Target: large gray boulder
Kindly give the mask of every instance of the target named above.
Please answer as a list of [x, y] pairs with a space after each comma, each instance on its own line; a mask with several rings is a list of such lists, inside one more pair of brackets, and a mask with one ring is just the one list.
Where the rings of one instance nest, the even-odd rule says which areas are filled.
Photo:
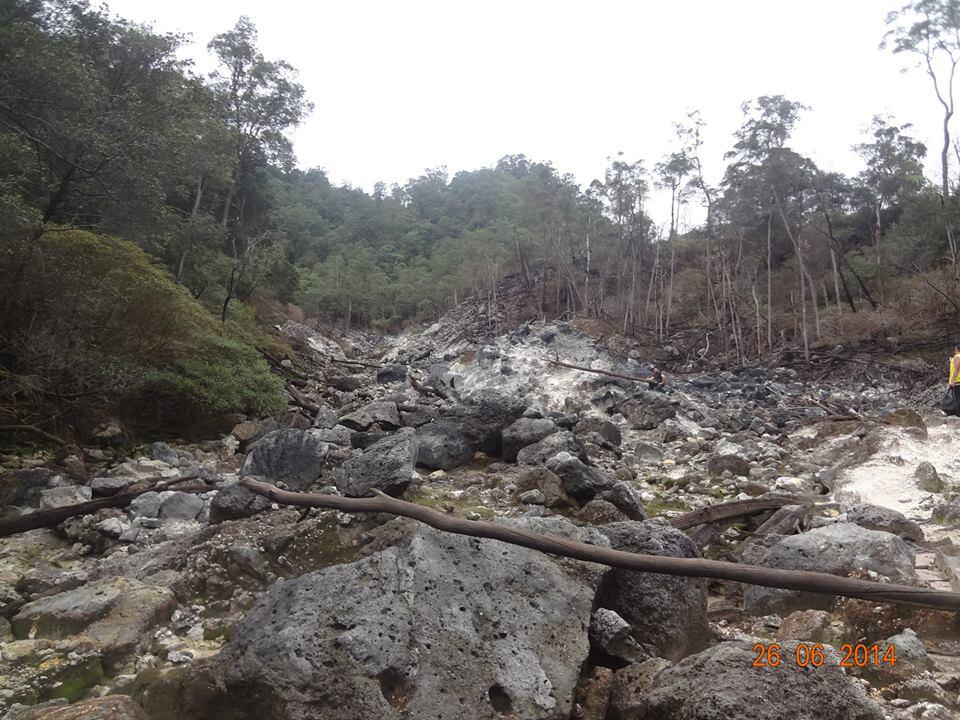
[[868, 529], [891, 533], [911, 541], [924, 541], [924, 532], [918, 524], [907, 519], [902, 513], [889, 508], [867, 504], [859, 504], [849, 508], [846, 513], [847, 521]]
[[558, 431], [556, 424], [548, 418], [535, 418], [521, 417], [502, 431], [502, 458], [508, 462], [515, 462], [517, 458], [517, 453], [523, 448], [533, 444]]
[[270, 507], [270, 501], [261, 495], [254, 493], [242, 485], [234, 484], [219, 491], [210, 502], [209, 519], [212, 524], [245, 518], [264, 511]]
[[371, 445], [360, 455], [347, 460], [342, 467], [343, 473], [336, 480], [338, 489], [345, 495], [351, 497], [366, 497], [373, 488], [395, 496], [402, 493], [410, 483], [418, 455], [418, 442], [413, 430], [408, 429], [380, 440]]
[[[707, 588], [705, 580], [652, 573], [642, 573], [612, 568], [606, 575], [598, 591], [597, 606], [615, 611], [632, 626], [634, 639], [657, 650], [660, 655], [669, 659], [678, 659], [703, 648], [709, 636], [707, 621]], [[629, 521], [602, 525], [596, 528], [605, 535], [613, 548], [630, 552], [675, 557], [698, 558], [700, 554], [694, 542], [684, 533], [658, 521]]]
[[[238, 625], [214, 663], [234, 706], [243, 707], [250, 716], [267, 720], [367, 720], [410, 718], [499, 720], [505, 716], [558, 720], [570, 717], [579, 670], [589, 653], [588, 629], [594, 592], [589, 580], [568, 574], [563, 566], [534, 551], [489, 540], [455, 536], [420, 527], [405, 547], [395, 547], [351, 564], [333, 566], [272, 587]], [[583, 532], [564, 521], [573, 537]]]
[[882, 720], [884, 715], [878, 706], [868, 699], [862, 687], [848, 678], [839, 666], [840, 657], [830, 646], [826, 647], [827, 661], [820, 667], [801, 667], [795, 662], [796, 642], [781, 643], [781, 663], [775, 667], [752, 667], [756, 655], [751, 642], [725, 642], [683, 660], [674, 666], [644, 673], [644, 667], [653, 663], [627, 667], [617, 673], [612, 684], [611, 703], [607, 716], [608, 720], [727, 720], [743, 718], [760, 720]]
[[291, 489], [297, 491], [303, 490], [310, 486], [320, 475], [329, 447], [321, 438], [321, 430], [284, 429], [267, 435], [251, 445], [242, 469], [242, 474], [246, 476], [262, 476], [273, 482], [283, 482]]
[[[873, 571], [896, 582], [909, 583], [915, 578], [915, 552], [899, 537], [891, 533], [867, 529], [852, 523], [838, 523], [781, 539], [770, 548], [759, 562], [762, 566], [781, 569], [823, 572], [845, 577], [855, 570]], [[745, 592], [745, 610], [754, 615], [783, 614], [799, 609], [829, 609], [835, 600], [834, 596], [776, 589], [750, 585]]]
[[622, 435], [618, 427], [612, 422], [603, 418], [592, 416], [588, 416], [580, 419], [572, 430], [577, 435], [588, 439], [597, 437], [615, 446], [619, 446], [622, 441]]
[[382, 430], [392, 430], [401, 427], [401, 419], [396, 403], [388, 401], [376, 401], [367, 404], [357, 410], [340, 417], [339, 423], [351, 429], [358, 431], [364, 431], [376, 423]]
[[481, 451], [489, 455], [499, 457], [502, 453], [502, 431], [520, 417], [525, 409], [524, 404], [514, 397], [496, 394], [485, 394], [469, 400], [465, 405], [457, 407], [451, 414], [416, 429], [420, 449], [418, 463], [428, 468], [448, 470], [470, 462], [475, 452]]
[[616, 407], [617, 411], [623, 414], [632, 429], [655, 429], [663, 422], [676, 416], [676, 401], [672, 401], [669, 396], [660, 392], [642, 391], [637, 393]]
[[561, 452], [566, 452], [582, 460], [586, 459], [584, 448], [578, 438], [571, 431], [562, 431], [551, 434], [538, 442], [523, 448], [518, 452], [517, 459], [518, 464], [525, 465], [543, 465], [548, 459]]
[[595, 467], [586, 465], [581, 460], [567, 452], [560, 452], [547, 460], [545, 467], [561, 479], [567, 495], [582, 502], [588, 501], [599, 493], [612, 488], [615, 482], [609, 474]]
[[36, 638], [61, 639], [83, 634], [99, 650], [105, 666], [113, 666], [151, 641], [149, 630], [170, 617], [177, 603], [170, 588], [153, 586], [125, 578], [108, 578], [54, 595], [40, 598], [25, 605], [12, 620], [13, 632], [17, 638]]
[[464, 431], [463, 424], [459, 418], [446, 417], [419, 427], [416, 432], [419, 450], [418, 459], [419, 464], [431, 469], [449, 470], [468, 463], [475, 453], [474, 444]]

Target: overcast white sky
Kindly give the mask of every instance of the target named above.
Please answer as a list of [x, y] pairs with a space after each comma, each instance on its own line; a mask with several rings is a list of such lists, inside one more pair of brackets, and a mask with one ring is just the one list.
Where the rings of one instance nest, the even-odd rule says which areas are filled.
[[[649, 168], [672, 148], [672, 124], [690, 109], [699, 109], [707, 123], [705, 156], [712, 179], [718, 181], [744, 99], [779, 93], [808, 105], [791, 146], [825, 168], [854, 174], [861, 166], [851, 147], [877, 112], [915, 125], [915, 135], [928, 144], [928, 173], [935, 178], [940, 115], [928, 78], [918, 70], [900, 73], [908, 59], [878, 49], [887, 12], [902, 4], [901, 0], [675, 0], [593, 0], [577, 2], [538, 0], [352, 0], [348, 1], [232, 0], [228, 3], [193, 0], [111, 0], [110, 9], [122, 16], [193, 35], [192, 55], [200, 68], [209, 68], [205, 46], [211, 36], [232, 26], [241, 13], [250, 16], [259, 29], [261, 47], [268, 58], [283, 58], [298, 68], [316, 111], [293, 135], [300, 166], [326, 168], [332, 180], [370, 189], [377, 180], [401, 183], [429, 168], [445, 165], [450, 172], [489, 166], [510, 152], [548, 161], [585, 184], [602, 175], [609, 157], [622, 150], [629, 160], [644, 158]], [[653, 212], [665, 213], [661, 198]]]

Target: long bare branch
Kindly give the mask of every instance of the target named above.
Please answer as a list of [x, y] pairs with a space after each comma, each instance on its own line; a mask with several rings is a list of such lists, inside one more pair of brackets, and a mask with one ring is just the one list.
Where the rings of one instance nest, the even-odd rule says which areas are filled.
[[487, 521], [471, 521], [443, 514], [426, 507], [394, 498], [379, 492], [372, 498], [351, 498], [340, 496], [283, 491], [270, 484], [243, 477], [241, 484], [252, 491], [280, 504], [333, 509], [349, 513], [385, 513], [412, 518], [440, 530], [462, 535], [493, 539], [555, 555], [641, 572], [649, 572], [680, 576], [718, 579], [783, 589], [857, 598], [873, 601], [960, 611], [960, 594], [926, 588], [853, 579], [817, 572], [785, 570], [696, 558], [678, 558], [624, 552]]

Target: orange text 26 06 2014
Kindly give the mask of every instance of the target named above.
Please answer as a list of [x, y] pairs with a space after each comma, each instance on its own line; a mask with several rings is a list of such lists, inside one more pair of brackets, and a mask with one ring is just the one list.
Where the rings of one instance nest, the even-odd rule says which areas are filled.
[[[752, 647], [756, 655], [752, 663], [752, 667], [763, 668], [777, 667], [786, 662], [791, 662], [800, 667], [819, 667], [829, 662], [833, 648], [820, 643], [799, 643], [793, 648], [783, 648], [777, 643], [757, 643]], [[896, 663], [896, 650], [893, 644], [876, 644], [869, 645], [844, 643], [838, 648], [839, 666], [848, 668], [886, 665], [893, 667]]]

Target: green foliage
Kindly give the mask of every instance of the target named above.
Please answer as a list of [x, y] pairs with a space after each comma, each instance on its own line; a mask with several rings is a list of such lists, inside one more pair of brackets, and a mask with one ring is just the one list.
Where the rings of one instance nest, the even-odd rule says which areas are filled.
[[27, 379], [15, 398], [0, 395], [0, 413], [7, 412], [16, 422], [36, 422], [55, 412], [57, 425], [82, 431], [119, 405], [132, 426], [150, 430], [171, 426], [187, 434], [215, 415], [233, 412], [260, 413], [282, 408], [282, 388], [252, 345], [255, 340], [249, 317], [240, 317], [221, 327], [190, 295], [131, 242], [78, 230], [51, 229], [33, 241], [24, 235], [2, 246], [0, 265], [17, 269], [6, 289], [4, 311], [0, 316], [0, 334], [7, 349], [1, 360], [12, 376]]

